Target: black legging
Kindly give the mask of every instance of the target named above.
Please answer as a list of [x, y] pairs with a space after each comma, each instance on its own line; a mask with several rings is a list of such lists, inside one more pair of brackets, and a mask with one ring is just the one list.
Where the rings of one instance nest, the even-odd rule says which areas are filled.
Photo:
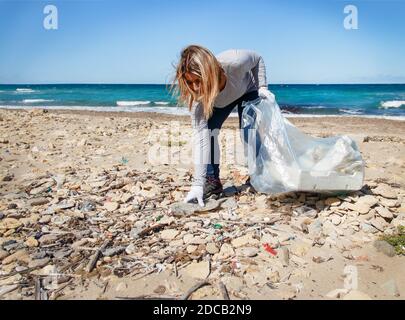
[[223, 108], [214, 108], [213, 113], [211, 117], [208, 121], [208, 128], [211, 133], [211, 164], [208, 164], [207, 169], [207, 177], [212, 177], [218, 179], [220, 174], [219, 165], [220, 153], [218, 141], [219, 130], [221, 129], [223, 124], [233, 110], [236, 106], [238, 107], [239, 123], [239, 128], [241, 128], [242, 122], [242, 113], [244, 108], [241, 103], [255, 100], [259, 97], [258, 95], [258, 91], [252, 91], [247, 93], [240, 98]]

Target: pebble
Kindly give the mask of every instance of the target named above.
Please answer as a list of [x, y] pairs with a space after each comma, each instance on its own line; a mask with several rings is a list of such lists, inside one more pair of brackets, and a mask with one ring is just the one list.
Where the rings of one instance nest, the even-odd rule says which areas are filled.
[[394, 217], [392, 212], [387, 209], [383, 207], [378, 207], [376, 208], [375, 208], [377, 212], [382, 218], [388, 219], [389, 219], [389, 220], [394, 218], [392, 217]]
[[243, 236], [232, 240], [231, 242], [233, 247], [237, 248], [240, 247], [248, 245], [258, 245], [259, 243], [259, 241], [258, 240], [253, 238], [251, 234], [248, 234]]
[[391, 199], [397, 199], [398, 195], [396, 190], [390, 186], [386, 184], [383, 184], [381, 183], [374, 189], [371, 191], [375, 194], [380, 195], [386, 198]]
[[45, 258], [41, 259], [35, 259], [31, 261], [30, 262], [28, 265], [29, 268], [42, 268], [49, 264], [50, 260], [50, 258]]
[[207, 212], [215, 210], [219, 208], [221, 204], [221, 202], [213, 199], [210, 199], [204, 203], [204, 207], [200, 207], [198, 204], [181, 202], [175, 203], [170, 206], [170, 211], [173, 215], [178, 217], [189, 216], [195, 213], [202, 212]]
[[115, 202], [106, 202], [104, 205], [104, 209], [106, 209], [106, 210], [111, 212], [117, 210], [119, 207], [120, 206], [119, 203]]
[[187, 275], [196, 279], [205, 279], [209, 276], [210, 272], [210, 263], [207, 261], [204, 261], [196, 263], [194, 262], [187, 266], [184, 270], [184, 271]]
[[395, 248], [392, 245], [385, 241], [381, 240], [375, 240], [373, 244], [377, 251], [381, 252], [390, 257], [394, 257], [396, 254]]
[[296, 216], [305, 216], [311, 218], [316, 218], [318, 214], [316, 210], [310, 207], [306, 206], [303, 206], [296, 208], [293, 212], [293, 214]]
[[165, 229], [167, 230], [163, 230], [160, 235], [163, 240], [173, 240], [179, 233], [179, 231], [175, 229]]
[[29, 256], [26, 250], [24, 249], [17, 251], [14, 253], [4, 258], [3, 257], [2, 264], [5, 265], [9, 264], [16, 261], [30, 262], [29, 261]]
[[259, 251], [257, 248], [253, 247], [241, 247], [243, 248], [239, 248], [236, 250], [236, 254], [245, 257], [253, 257], [257, 256], [257, 255]]
[[40, 244], [39, 243], [34, 237], [29, 237], [25, 242], [25, 244], [29, 247], [36, 247]]
[[49, 203], [49, 199], [47, 198], [41, 197], [39, 198], [35, 198], [29, 201], [29, 205], [32, 206], [39, 206], [44, 205], [48, 203]]
[[220, 251], [217, 256], [217, 259], [226, 259], [234, 255], [235, 253], [234, 249], [233, 248], [230, 244], [226, 243], [225, 243], [221, 246]]
[[14, 218], [6, 218], [0, 221], [0, 231], [2, 230], [6, 230], [15, 229], [21, 226], [22, 224], [20, 221]]
[[207, 243], [206, 248], [206, 249], [209, 254], [215, 254], [219, 252], [219, 250], [215, 243], [209, 242], [211, 243]]
[[108, 248], [102, 252], [103, 256], [108, 257], [112, 257], [120, 254], [124, 252], [126, 248], [127, 247], [122, 246], [118, 246], [120, 247]]

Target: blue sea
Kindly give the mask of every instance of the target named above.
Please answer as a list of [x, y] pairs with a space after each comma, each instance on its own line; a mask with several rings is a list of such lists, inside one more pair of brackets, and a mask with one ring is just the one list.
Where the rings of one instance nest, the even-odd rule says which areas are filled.
[[[0, 108], [21, 108], [28, 109], [34, 107], [54, 109], [71, 109], [138, 112], [147, 111], [177, 114], [189, 114], [187, 108], [177, 106], [176, 99], [171, 96], [166, 85], [110, 84], [54, 84], [50, 85], [0, 85]], [[274, 93], [284, 114], [295, 116], [359, 116], [389, 118], [405, 120], [405, 84], [379, 84], [339, 85], [289, 85], [269, 85], [270, 90]]]

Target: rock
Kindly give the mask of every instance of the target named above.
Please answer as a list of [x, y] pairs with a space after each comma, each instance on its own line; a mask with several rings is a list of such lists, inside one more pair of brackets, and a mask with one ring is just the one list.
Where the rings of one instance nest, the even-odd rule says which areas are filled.
[[381, 232], [384, 232], [384, 230], [388, 225], [388, 224], [382, 217], [378, 216], [376, 217], [370, 221], [370, 224], [374, 227]]
[[29, 247], [36, 247], [40, 244], [39, 243], [34, 237], [29, 237], [25, 242], [25, 244]]
[[2, 212], [0, 212], [0, 220], [2, 220], [5, 216], [6, 215]]
[[55, 243], [58, 239], [59, 238], [58, 235], [52, 234], [46, 234], [42, 236], [39, 239], [39, 243], [42, 245], [46, 245]]
[[5, 265], [9, 264], [16, 261], [29, 262], [29, 256], [26, 250], [24, 249], [22, 249], [6, 257], [2, 260], [2, 264]]
[[1, 181], [8, 182], [12, 181], [14, 177], [14, 174], [7, 174], [1, 177]]
[[205, 279], [209, 276], [210, 272], [210, 263], [207, 261], [201, 261], [203, 262], [196, 263], [192, 263], [185, 268], [184, 271], [186, 274], [196, 279]]
[[243, 236], [232, 240], [231, 242], [233, 247], [237, 248], [240, 247], [248, 245], [258, 245], [259, 243], [259, 241], [258, 240], [253, 238], [251, 234], [248, 234]]
[[383, 207], [378, 207], [376, 208], [375, 208], [377, 212], [382, 218], [390, 220], [394, 217], [392, 212], [387, 209]]
[[385, 241], [381, 240], [375, 240], [373, 244], [377, 251], [381, 252], [390, 257], [394, 257], [396, 254], [395, 248], [392, 245]]
[[44, 258], [40, 259], [35, 259], [31, 261], [30, 262], [28, 265], [29, 268], [42, 268], [49, 264], [50, 260], [49, 258]]
[[392, 279], [388, 281], [381, 285], [381, 288], [385, 290], [385, 292], [389, 294], [391, 296], [399, 297], [400, 295], [400, 293], [396, 283], [394, 279]]
[[390, 186], [386, 184], [379, 184], [376, 188], [371, 191], [375, 194], [380, 195], [385, 198], [392, 199], [397, 199], [398, 195], [396, 190]]
[[343, 300], [372, 300], [368, 295], [360, 291], [356, 290], [353, 290], [351, 291], [343, 297]]
[[217, 256], [217, 259], [225, 259], [230, 257], [234, 255], [235, 253], [234, 249], [233, 248], [230, 244], [226, 243], [224, 243], [221, 247], [220, 251]]
[[341, 222], [341, 217], [337, 215], [333, 215], [331, 219], [331, 222], [336, 226], [340, 224]]
[[71, 217], [64, 215], [57, 215], [51, 218], [51, 222], [56, 225], [63, 225], [70, 221], [71, 219]]
[[6, 218], [0, 221], [0, 230], [5, 230], [16, 229], [22, 225], [22, 223], [18, 220], [14, 218]]
[[103, 256], [108, 257], [112, 257], [120, 254], [124, 252], [126, 248], [127, 247], [121, 246], [118, 247], [108, 248], [102, 252]]
[[362, 222], [360, 225], [361, 229], [366, 233], [377, 233], [378, 231], [377, 229], [368, 223]]
[[399, 206], [399, 202], [398, 200], [383, 198], [382, 196], [381, 199], [379, 201], [382, 206], [391, 208]]
[[128, 245], [125, 249], [126, 254], [131, 255], [135, 254], [137, 251], [137, 250], [136, 246], [132, 243]]
[[88, 200], [84, 201], [78, 205], [78, 209], [82, 211], [83, 212], [88, 212], [95, 211], [96, 209], [96, 203], [92, 201]]
[[179, 231], [175, 229], [164, 229], [160, 234], [161, 238], [164, 240], [173, 240], [179, 233]]
[[28, 203], [30, 206], [39, 206], [49, 203], [49, 199], [48, 199], [44, 197], [39, 197], [41, 198], [35, 198], [30, 200]]
[[310, 207], [306, 206], [302, 206], [297, 208], [293, 211], [293, 215], [296, 216], [305, 216], [311, 218], [316, 218], [318, 214], [316, 210]]
[[72, 254], [72, 249], [68, 248], [64, 248], [62, 249], [52, 253], [53, 257], [57, 259], [62, 259], [66, 257], [70, 256], [71, 252]]
[[340, 205], [341, 201], [341, 200], [337, 198], [333, 198], [333, 197], [331, 198], [327, 198], [324, 203], [326, 204], [324, 205], [331, 206], [336, 206]]
[[207, 243], [206, 248], [206, 249], [209, 254], [215, 254], [219, 252], [219, 250], [215, 243], [209, 242], [211, 243]]
[[170, 207], [170, 211], [173, 215], [178, 217], [189, 216], [195, 213], [213, 211], [219, 208], [222, 202], [212, 199], [207, 200], [209, 201], [205, 201], [205, 206], [201, 207], [197, 204], [180, 202], [172, 204]]
[[2, 261], [5, 257], [9, 256], [9, 253], [6, 251], [0, 248], [0, 261]]
[[224, 185], [223, 193], [225, 197], [230, 197], [238, 193], [238, 189], [233, 185], [227, 186], [228, 185]]
[[259, 251], [257, 248], [253, 247], [244, 247], [237, 249], [236, 254], [245, 257], [253, 257], [257, 255]]
[[196, 245], [188, 245], [186, 249], [189, 254], [193, 253], [194, 252], [198, 249], [198, 246]]
[[111, 212], [117, 210], [119, 207], [120, 206], [119, 203], [115, 202], [106, 202], [104, 205], [104, 209], [106, 209], [106, 210]]
[[349, 210], [356, 212], [357, 212], [360, 214], [366, 214], [370, 211], [371, 207], [368, 203], [357, 202], [353, 204], [351, 203], [347, 203], [346, 206]]

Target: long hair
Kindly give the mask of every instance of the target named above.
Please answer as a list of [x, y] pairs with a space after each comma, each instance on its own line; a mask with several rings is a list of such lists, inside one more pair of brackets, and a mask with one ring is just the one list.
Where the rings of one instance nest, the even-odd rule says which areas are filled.
[[[207, 49], [198, 45], [191, 45], [182, 50], [180, 60], [177, 65], [176, 70], [176, 74], [171, 86], [171, 91], [177, 95], [180, 103], [188, 106], [190, 110], [195, 102], [202, 102], [203, 110], [204, 117], [208, 120], [212, 115], [215, 100], [219, 92], [221, 70], [222, 68], [219, 62], [213, 54]], [[200, 80], [200, 86], [198, 92], [194, 91], [188, 84], [185, 77], [186, 72], [196, 75]]]

